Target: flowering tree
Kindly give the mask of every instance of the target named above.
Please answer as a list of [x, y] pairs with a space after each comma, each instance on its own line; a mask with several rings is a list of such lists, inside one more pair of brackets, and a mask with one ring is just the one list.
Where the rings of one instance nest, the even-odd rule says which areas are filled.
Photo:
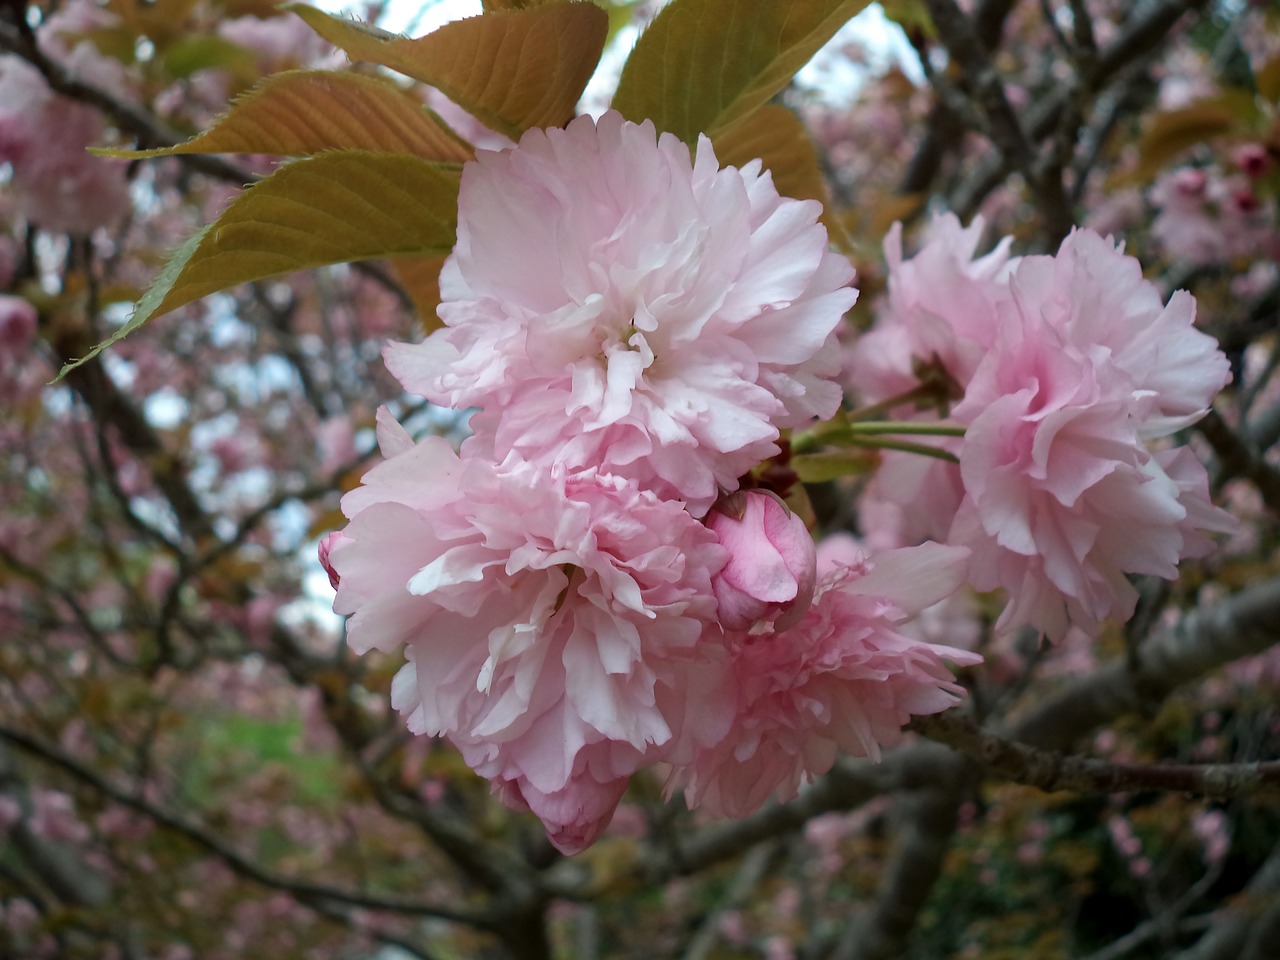
[[[311, 8], [245, 0], [0, 4], [1, 378], [6, 509], [0, 548], [0, 954], [28, 957], [1167, 957], [1267, 957], [1279, 916], [1276, 536], [1280, 269], [1280, 16], [1266, 5], [1198, 0], [884, 3], [915, 52], [914, 66], [883, 65], [859, 42], [828, 46], [866, 0], [676, 0], [663, 4], [487, 0], [481, 14], [411, 38]], [[795, 77], [821, 48], [860, 77], [837, 97]], [[633, 23], [645, 26], [606, 96], [583, 91]]]

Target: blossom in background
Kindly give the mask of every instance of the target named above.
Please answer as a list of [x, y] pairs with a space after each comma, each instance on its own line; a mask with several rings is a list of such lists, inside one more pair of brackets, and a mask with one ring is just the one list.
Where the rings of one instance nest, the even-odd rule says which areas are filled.
[[491, 129], [450, 99], [437, 88], [431, 87], [426, 90], [426, 105], [453, 131], [478, 149], [491, 150], [505, 150], [515, 146], [515, 142], [505, 135]]
[[1258, 154], [1247, 152], [1234, 162], [1245, 168], [1243, 173], [1226, 174], [1218, 167], [1201, 168], [1187, 167], [1162, 173], [1149, 194], [1157, 213], [1151, 225], [1151, 236], [1157, 247], [1168, 257], [1194, 264], [1212, 265], [1255, 259], [1259, 250], [1270, 251], [1273, 256], [1280, 256], [1280, 233], [1277, 229], [1274, 204], [1260, 202], [1247, 171], [1250, 164], [1257, 170]]
[[30, 345], [36, 334], [38, 323], [37, 311], [30, 302], [20, 297], [0, 293], [0, 357], [21, 356]]
[[580, 116], [564, 129], [529, 130], [513, 151], [479, 153], [462, 176], [457, 244], [441, 275], [443, 327], [419, 344], [389, 344], [386, 363], [408, 390], [448, 407], [478, 407], [468, 451], [500, 460], [513, 450], [526, 460], [620, 475], [665, 498], [683, 499], [697, 516], [746, 472], [778, 451], [779, 430], [834, 413], [840, 401], [834, 330], [857, 297], [848, 260], [829, 251], [818, 203], [781, 198], [759, 163], [720, 169], [709, 140], [701, 137], [694, 160], [680, 140], [610, 112], [598, 121]]
[[0, 294], [0, 399], [7, 404], [17, 404], [21, 399], [36, 396], [44, 379], [44, 368], [38, 361], [33, 347], [38, 329], [38, 316], [35, 308], [27, 299], [7, 294]]
[[[106, 123], [98, 111], [73, 99], [55, 94], [35, 68], [16, 55], [0, 56], [0, 164], [10, 164], [17, 211], [43, 229], [54, 233], [88, 234], [98, 227], [116, 223], [130, 207], [125, 161], [93, 157], [85, 148], [101, 143]], [[112, 20], [109, 14], [80, 3], [48, 19], [38, 34], [44, 51], [74, 76], [117, 94], [123, 84], [121, 64], [101, 54], [86, 41], [68, 48], [63, 38]]]
[[[393, 689], [393, 702], [414, 732], [448, 736], [475, 770], [499, 786], [505, 799], [542, 817], [554, 842], [569, 853], [582, 847], [604, 828], [628, 777], [640, 766], [683, 748], [678, 738], [718, 736], [728, 721], [710, 716], [722, 671], [715, 669], [718, 646], [704, 635], [716, 616], [710, 578], [726, 561], [715, 535], [674, 501], [664, 501], [618, 478], [587, 471], [573, 474], [515, 460], [500, 464], [481, 458], [457, 456], [445, 440], [431, 436], [416, 445], [385, 415], [380, 429], [387, 460], [369, 471], [362, 486], [344, 496], [342, 508], [351, 520], [325, 557], [339, 583], [334, 609], [350, 616], [348, 638], [355, 651], [408, 649], [409, 661]], [[697, 723], [685, 722], [690, 709], [701, 712]]]
[[931, 543], [881, 554], [876, 559], [856, 555], [852, 564], [836, 566], [820, 579], [813, 602], [796, 626], [775, 632], [730, 634], [732, 672], [738, 694], [733, 722], [724, 737], [672, 771], [670, 786], [683, 789], [688, 803], [724, 816], [746, 816], [772, 795], [784, 801], [832, 767], [838, 751], [879, 760], [881, 748], [897, 744], [911, 715], [938, 713], [954, 705], [963, 693], [944, 661], [969, 666], [983, 658], [967, 651], [920, 642], [901, 632], [901, 625], [927, 607], [950, 595], [964, 580], [968, 550]]
[[1001, 330], [952, 415], [967, 428], [959, 458], [965, 493], [948, 540], [973, 549], [970, 582], [977, 590], [1005, 589], [1010, 599], [997, 627], [1006, 630], [1028, 623], [1057, 640], [1072, 624], [1094, 632], [1104, 618], [1131, 616], [1137, 597], [1129, 573], [1175, 578], [1179, 559], [1204, 554], [1212, 544], [1201, 532], [1229, 529], [1228, 516], [1210, 505], [1204, 467], [1172, 450], [1153, 454], [1146, 445], [1197, 421], [1230, 377], [1229, 365], [1213, 339], [1194, 329], [1195, 299], [1181, 290], [1165, 305], [1136, 262], [1109, 239], [1078, 229], [1065, 240], [1056, 256], [1023, 257], [1010, 279], [1009, 295], [1001, 305]]
[[341, 58], [326, 42], [299, 17], [285, 15], [262, 17], [249, 15], [220, 21], [217, 26], [217, 36], [250, 50], [259, 60], [259, 70], [264, 74], [276, 71], [301, 67], [328, 68], [341, 66]]

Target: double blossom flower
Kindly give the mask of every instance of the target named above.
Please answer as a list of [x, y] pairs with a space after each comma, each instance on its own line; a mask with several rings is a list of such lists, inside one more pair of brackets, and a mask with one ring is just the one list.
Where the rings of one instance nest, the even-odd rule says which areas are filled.
[[[1178, 560], [1206, 555], [1214, 545], [1205, 533], [1231, 530], [1231, 518], [1210, 503], [1206, 470], [1188, 450], [1170, 447], [1168, 438], [1203, 417], [1213, 397], [1230, 379], [1229, 363], [1212, 338], [1194, 328], [1195, 300], [1182, 290], [1165, 302], [1124, 248], [1090, 230], [1073, 230], [1054, 256], [1007, 257], [1008, 240], [983, 258], [973, 259], [982, 224], [963, 230], [951, 214], [936, 219], [919, 254], [904, 261], [897, 230], [889, 237], [890, 297], [876, 330], [854, 346], [851, 366], [869, 400], [882, 400], [918, 383], [917, 371], [927, 368], [949, 380], [956, 394], [950, 417], [966, 429], [956, 465], [897, 457], [892, 472], [877, 477], [872, 497], [899, 509], [894, 531], [881, 531], [881, 541], [931, 535], [972, 550], [968, 583], [980, 592], [1001, 589], [1008, 600], [996, 628], [1005, 632], [1028, 624], [1055, 641], [1073, 627], [1095, 634], [1104, 619], [1128, 619], [1138, 599], [1130, 575], [1175, 577]], [[923, 489], [942, 492], [921, 502], [911, 495]], [[870, 515], [895, 517], [894, 510], [877, 509]]]

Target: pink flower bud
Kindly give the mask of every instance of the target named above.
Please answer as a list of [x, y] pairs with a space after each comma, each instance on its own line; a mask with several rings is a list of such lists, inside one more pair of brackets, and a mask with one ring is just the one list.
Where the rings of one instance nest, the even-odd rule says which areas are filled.
[[1232, 199], [1238, 212], [1245, 214], [1250, 214], [1256, 212], [1260, 207], [1260, 203], [1256, 195], [1253, 190], [1247, 187], [1243, 187], [1234, 191], [1232, 195]]
[[26, 300], [15, 296], [0, 294], [0, 350], [15, 354], [25, 349], [34, 337], [37, 329], [37, 316], [35, 308]]
[[1265, 174], [1270, 165], [1270, 157], [1266, 147], [1257, 143], [1249, 143], [1240, 146], [1235, 153], [1235, 162], [1239, 169], [1251, 178], [1257, 178]]
[[748, 630], [760, 623], [772, 623], [775, 629], [788, 629], [800, 620], [812, 601], [816, 578], [816, 552], [814, 543], [802, 520], [788, 509], [778, 497], [761, 491], [738, 492], [721, 498], [709, 514], [707, 524], [729, 553], [729, 562], [712, 580], [721, 625], [730, 630]]
[[343, 540], [343, 531], [331, 531], [322, 538], [318, 545], [318, 555], [320, 563], [328, 575], [331, 584], [334, 589], [338, 589], [340, 581], [340, 576], [331, 564], [330, 557], [331, 550]]

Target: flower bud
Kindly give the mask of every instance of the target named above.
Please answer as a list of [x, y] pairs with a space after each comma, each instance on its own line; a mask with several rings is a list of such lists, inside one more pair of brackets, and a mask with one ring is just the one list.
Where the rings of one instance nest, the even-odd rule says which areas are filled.
[[5, 352], [15, 354], [26, 349], [35, 335], [37, 328], [37, 315], [34, 306], [24, 299], [15, 296], [0, 294], [0, 354]]
[[333, 548], [345, 539], [343, 531], [331, 531], [322, 538], [318, 545], [318, 557], [329, 578], [330, 583], [335, 590], [339, 587], [340, 577], [330, 561], [330, 554]]
[[775, 629], [786, 629], [798, 622], [812, 602], [816, 578], [816, 552], [814, 543], [801, 518], [793, 514], [775, 494], [748, 490], [723, 497], [708, 514], [707, 525], [718, 537], [730, 556], [727, 564], [712, 580], [721, 625], [730, 630], [749, 630], [758, 625], [771, 623]]
[[1246, 143], [1237, 149], [1235, 155], [1235, 162], [1238, 168], [1248, 176], [1255, 179], [1264, 175], [1270, 166], [1270, 156], [1266, 147], [1257, 143]]

